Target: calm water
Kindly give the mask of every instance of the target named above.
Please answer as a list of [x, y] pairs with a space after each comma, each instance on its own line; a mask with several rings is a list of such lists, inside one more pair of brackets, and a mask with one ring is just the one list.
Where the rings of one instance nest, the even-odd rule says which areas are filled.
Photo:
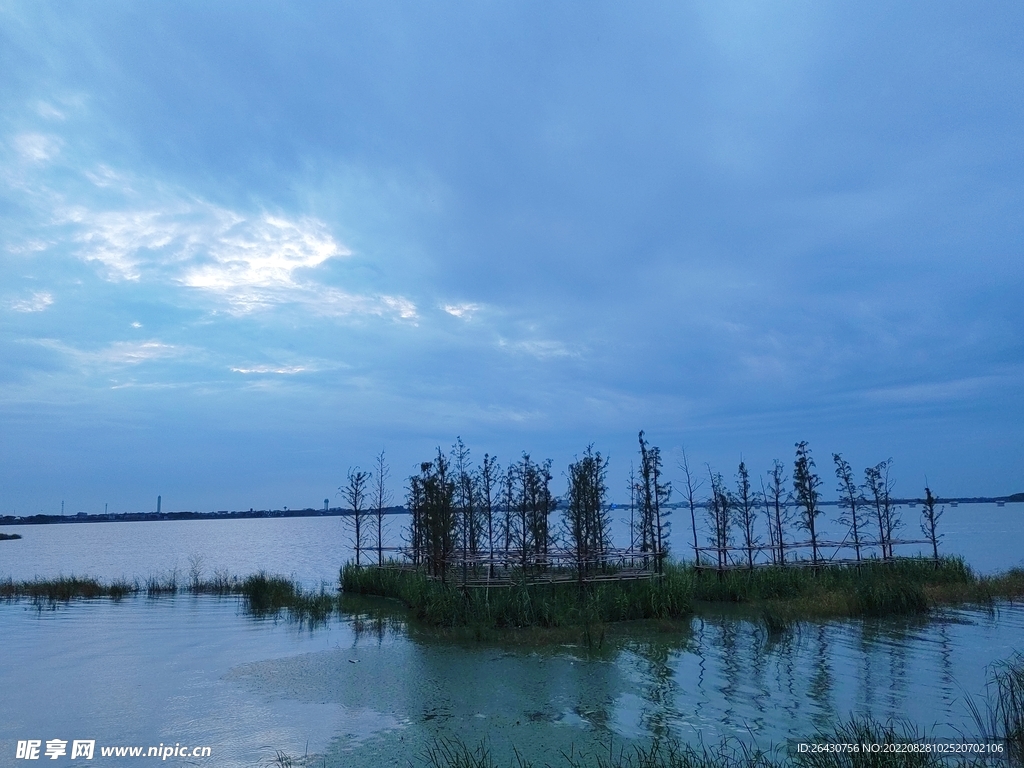
[[[354, 616], [311, 631], [283, 621], [256, 620], [241, 613], [234, 599], [180, 597], [81, 602], [41, 612], [26, 603], [0, 604], [0, 693], [0, 766], [13, 765], [17, 739], [95, 739], [99, 745], [178, 743], [213, 747], [217, 766], [251, 766], [279, 751], [322, 755], [328, 766], [410, 765], [435, 738], [455, 735], [472, 744], [486, 739], [497, 756], [510, 756], [511, 744], [535, 758], [556, 756], [559, 749], [593, 750], [667, 733], [692, 742], [732, 736], [766, 746], [806, 735], [852, 713], [906, 718], [943, 736], [972, 731], [965, 697], [983, 693], [987, 663], [1009, 657], [1024, 638], [1024, 606], [1004, 606], [992, 612], [955, 611], [925, 620], [853, 621], [802, 626], [785, 637], [770, 639], [760, 625], [736, 616], [701, 617], [662, 631], [635, 627], [612, 639], [595, 655], [570, 646], [536, 652], [477, 644], [462, 647], [410, 632], [399, 620]], [[96, 758], [94, 765], [120, 764], [124, 760]]]
[[[352, 616], [315, 629], [246, 616], [234, 599], [180, 596], [173, 598], [82, 601], [50, 611], [22, 603], [0, 604], [0, 767], [13, 764], [17, 739], [96, 739], [98, 745], [206, 744], [215, 750], [214, 766], [251, 766], [275, 753], [323, 755], [328, 766], [412, 765], [434, 739], [454, 734], [474, 745], [484, 738], [504, 760], [513, 744], [533, 757], [552, 759], [560, 749], [595, 750], [667, 732], [690, 742], [735, 737], [767, 746], [809, 734], [853, 713], [905, 718], [942, 736], [972, 730], [965, 697], [983, 694], [988, 666], [1024, 649], [1024, 607], [1003, 605], [994, 611], [955, 610], [928, 619], [808, 623], [781, 637], [769, 638], [761, 625], [736, 614], [706, 615], [661, 631], [648, 627], [624, 628], [596, 655], [571, 646], [535, 651], [484, 645], [457, 646], [408, 628], [396, 613]], [[336, 582], [338, 565], [351, 555], [340, 518], [22, 526], [9, 528], [25, 538], [0, 544], [0, 576], [93, 575], [104, 579], [187, 573], [191, 554], [201, 558], [203, 570], [245, 575], [259, 569], [293, 576], [310, 585]], [[1021, 564], [1022, 505], [966, 505], [946, 510], [944, 551], [962, 554], [980, 571], [994, 571]], [[688, 535], [681, 512], [676, 515], [678, 550]], [[125, 759], [97, 757], [92, 765], [121, 764]], [[919, 510], [904, 511], [911, 534]], [[399, 519], [391, 517], [392, 541], [399, 535]]]
[[[336, 517], [105, 523], [0, 527], [0, 531], [19, 533], [24, 539], [0, 543], [0, 578], [28, 579], [35, 576], [88, 575], [107, 580], [123, 577], [143, 579], [176, 571], [183, 576], [190, 569], [190, 556], [201, 556], [203, 571], [208, 575], [219, 569], [241, 577], [261, 569], [293, 577], [310, 586], [337, 582], [339, 566], [352, 556], [347, 519]], [[1024, 565], [1024, 504], [972, 504], [946, 509], [939, 528], [944, 537], [939, 551], [961, 555], [978, 571], [988, 573]], [[673, 551], [689, 556], [688, 543], [692, 541], [687, 510], [674, 510], [671, 519], [674, 530], [670, 540]], [[386, 545], [399, 545], [408, 520], [405, 515], [386, 516]], [[613, 539], [623, 547], [628, 541], [628, 510], [613, 510]], [[903, 509], [905, 539], [920, 538], [918, 509]], [[831, 519], [837, 515], [836, 507], [826, 507], [821, 523], [824, 537], [843, 538]], [[909, 545], [901, 554], [912, 554], [923, 548]]]

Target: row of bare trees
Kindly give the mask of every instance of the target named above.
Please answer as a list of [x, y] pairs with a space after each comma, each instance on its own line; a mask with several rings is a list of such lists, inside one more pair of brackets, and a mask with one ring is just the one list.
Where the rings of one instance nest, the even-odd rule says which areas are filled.
[[348, 469], [346, 481], [338, 490], [351, 512], [350, 516], [353, 547], [357, 565], [361, 565], [361, 556], [365, 549], [376, 549], [378, 564], [384, 564], [384, 541], [386, 530], [384, 515], [393, 497], [388, 487], [390, 469], [385, 458], [385, 453], [382, 449], [375, 459], [373, 472], [361, 470], [357, 467]]
[[[496, 562], [525, 568], [545, 568], [554, 547], [571, 554], [581, 580], [612, 550], [607, 481], [607, 459], [591, 445], [568, 466], [561, 524], [552, 529], [548, 518], [560, 503], [551, 493], [552, 461], [536, 462], [526, 453], [503, 469], [489, 453], [474, 468], [469, 449], [459, 437], [447, 454], [441, 449], [408, 480], [407, 508], [412, 518], [403, 549], [412, 561], [442, 579], [455, 561], [465, 569], [487, 567], [493, 576]], [[732, 486], [708, 464], [705, 478], [694, 472], [684, 450], [681, 459], [683, 506], [689, 510], [694, 558], [698, 566], [724, 568], [743, 564], [752, 569], [759, 561], [782, 565], [795, 559], [793, 548], [809, 548], [813, 566], [822, 562], [823, 542], [820, 529], [822, 481], [806, 441], [797, 442], [791, 480], [782, 461], [775, 460], [765, 476], [757, 478], [757, 489], [745, 461], [740, 461]], [[853, 551], [857, 563], [874, 551], [884, 560], [894, 557], [893, 546], [903, 523], [892, 495], [891, 458], [866, 469], [859, 484], [850, 463], [836, 452], [832, 456], [837, 483], [839, 515], [836, 520], [847, 533], [839, 546]], [[668, 549], [671, 484], [665, 477], [660, 449], [649, 444], [642, 430], [639, 434], [639, 470], [630, 468], [630, 553], [640, 553], [660, 573]], [[392, 498], [387, 486], [390, 472], [382, 450], [371, 472], [351, 468], [340, 492], [351, 513], [352, 540], [357, 566], [367, 549], [376, 551], [377, 564], [385, 563], [385, 512]], [[938, 560], [937, 521], [942, 514], [930, 489], [926, 488], [922, 529]], [[709, 546], [700, 546], [698, 513], [706, 518]], [[797, 531], [803, 531], [807, 541], [797, 541]], [[699, 497], [706, 481], [710, 494]]]
[[[816, 566], [823, 560], [820, 518], [823, 512], [820, 488], [823, 484], [807, 442], [796, 443], [791, 487], [784, 463], [776, 459], [766, 476], [759, 479], [760, 491], [754, 490], [747, 465], [741, 460], [732, 489], [720, 473], [706, 465], [710, 494], [703, 504], [706, 513], [710, 547], [700, 547], [696, 507], [701, 506], [696, 494], [705, 482], [691, 468], [685, 450], [680, 461], [691, 519], [694, 558], [698, 566], [714, 566], [720, 569], [741, 563], [752, 569], [759, 554], [766, 552], [770, 563], [782, 565], [787, 562], [786, 548], [809, 547], [812, 564]], [[839, 546], [853, 551], [855, 561], [859, 563], [873, 547], [883, 561], [893, 558], [897, 534], [903, 526], [899, 508], [892, 495], [894, 485], [890, 475], [892, 460], [888, 459], [864, 470], [863, 481], [859, 483], [849, 462], [838, 452], [832, 455], [837, 482], [839, 516], [835, 520], [846, 533]], [[943, 510], [935, 511], [936, 500], [927, 487], [921, 529], [938, 560], [937, 522]], [[794, 528], [806, 534], [807, 542], [795, 542]], [[767, 530], [767, 543], [760, 535]]]
[[421, 463], [420, 473], [409, 479], [407, 503], [411, 518], [407, 540], [409, 556], [415, 564], [423, 564], [434, 575], [444, 578], [451, 563], [459, 561], [466, 570], [473, 564], [482, 565], [493, 571], [495, 554], [501, 553], [504, 562], [514, 557], [523, 568], [544, 564], [553, 541], [549, 527], [549, 517], [557, 502], [550, 489], [551, 461], [536, 462], [526, 453], [503, 472], [496, 458], [486, 453], [480, 466], [472, 467], [469, 450], [459, 437], [447, 456], [439, 447], [433, 461]]

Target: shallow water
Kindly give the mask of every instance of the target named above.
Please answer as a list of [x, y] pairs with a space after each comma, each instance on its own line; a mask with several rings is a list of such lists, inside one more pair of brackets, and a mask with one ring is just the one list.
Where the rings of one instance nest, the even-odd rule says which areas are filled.
[[[965, 697], [983, 694], [988, 664], [1009, 658], [1024, 638], [1024, 607], [1004, 606], [993, 612], [960, 610], [929, 618], [807, 623], [780, 637], [769, 637], [762, 624], [723, 610], [659, 631], [649, 626], [622, 627], [598, 654], [569, 646], [536, 651], [477, 644], [456, 645], [408, 628], [397, 616], [350, 616], [311, 630], [283, 621], [259, 620], [245, 614], [233, 598], [177, 596], [173, 598], [82, 601], [42, 611], [26, 602], [0, 604], [0, 767], [14, 765], [15, 743], [25, 739], [95, 739], [98, 746], [180, 744], [211, 746], [216, 757], [206, 765], [251, 766], [282, 752], [321, 755], [327, 765], [413, 765], [435, 739], [455, 735], [473, 746], [485, 739], [504, 764], [513, 744], [531, 758], [554, 760], [559, 750], [602, 750], [663, 734], [706, 743], [732, 737], [768, 746], [810, 734], [854, 713], [885, 719], [898, 716], [946, 737], [973, 730]], [[25, 538], [0, 544], [0, 578], [88, 574], [105, 580], [177, 574], [182, 581], [195, 561], [207, 576], [218, 570], [244, 576], [260, 569], [292, 576], [309, 586], [336, 583], [338, 566], [352, 555], [343, 519], [329, 518], [113, 523], [7, 527]], [[977, 569], [986, 573], [1021, 564], [1024, 505], [963, 505], [945, 510], [943, 552], [962, 554]], [[689, 533], [685, 511], [675, 511], [675, 548], [684, 553]], [[390, 516], [390, 543], [397, 542], [404, 518]], [[620, 541], [626, 532], [621, 510], [615, 510], [615, 533]], [[96, 755], [92, 765], [123, 764], [124, 759]], [[904, 510], [910, 536], [920, 510]]]
[[[689, 742], [734, 737], [766, 746], [809, 734], [853, 713], [904, 718], [946, 737], [973, 730], [965, 697], [983, 694], [988, 664], [1010, 657], [1024, 636], [1024, 606], [1003, 606], [994, 611], [958, 610], [927, 619], [854, 621], [808, 624], [773, 639], [760, 624], [725, 611], [673, 625], [625, 627], [598, 652], [567, 646], [538, 650], [445, 642], [408, 628], [390, 612], [349, 616], [315, 629], [247, 616], [234, 599], [180, 596], [173, 598], [81, 601], [49, 611], [21, 603], [0, 604], [0, 693], [0, 766], [12, 765], [17, 739], [96, 739], [98, 745], [208, 744], [215, 751], [212, 766], [250, 766], [281, 752], [322, 755], [328, 766], [414, 765], [434, 739], [455, 735], [472, 745], [486, 739], [503, 763], [514, 745], [529, 757], [553, 759], [561, 749], [602, 750], [666, 732]], [[124, 759], [98, 757], [92, 765], [122, 764]]]

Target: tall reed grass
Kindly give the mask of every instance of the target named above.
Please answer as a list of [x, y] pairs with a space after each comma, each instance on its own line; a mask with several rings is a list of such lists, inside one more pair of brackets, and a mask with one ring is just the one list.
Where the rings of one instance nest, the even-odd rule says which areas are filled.
[[[799, 753], [794, 744], [763, 749], [737, 740], [726, 740], [716, 745], [684, 744], [670, 738], [661, 738], [651, 742], [592, 754], [571, 751], [544, 762], [545, 768], [782, 768], [787, 765], [802, 768], [981, 768], [985, 766], [1021, 766], [1019, 757], [1007, 759], [1002, 755], [958, 755], [951, 757], [929, 752], [884, 752], [884, 745], [880, 751]], [[884, 723], [864, 718], [853, 718], [826, 730], [821, 730], [802, 739], [807, 743], [900, 745], [923, 743], [928, 735], [909, 724]], [[429, 768], [533, 768], [534, 764], [513, 746], [513, 758], [503, 763], [498, 761], [485, 742], [473, 748], [456, 738], [436, 740], [421, 757], [421, 762]]]
[[9, 601], [27, 599], [37, 602], [66, 603], [76, 599], [110, 598], [118, 601], [128, 596], [143, 595], [153, 598], [172, 596], [182, 594], [228, 596], [241, 597], [248, 612], [257, 617], [275, 616], [285, 612], [292, 619], [305, 622], [322, 623], [339, 609], [338, 597], [322, 588], [318, 591], [305, 590], [289, 579], [260, 572], [243, 579], [228, 576], [226, 572], [217, 572], [208, 580], [193, 578], [187, 584], [179, 581], [177, 573], [173, 571], [161, 577], [153, 576], [144, 581], [120, 579], [105, 583], [92, 578], [64, 577], [18, 581], [8, 578], [0, 581], [0, 599]]
[[387, 567], [357, 567], [347, 564], [341, 571], [342, 590], [350, 594], [368, 594], [397, 599], [404, 603], [418, 620], [437, 627], [480, 626], [498, 628], [589, 626], [607, 622], [655, 618], [676, 618], [688, 615], [692, 610], [688, 589], [684, 581], [672, 577], [579, 585], [575, 583], [520, 583], [509, 586], [465, 589], [431, 579], [419, 572]]
[[865, 562], [860, 565], [822, 566], [818, 568], [770, 567], [719, 572], [666, 562], [662, 578], [598, 582], [587, 584], [514, 581], [512, 586], [460, 587], [456, 579], [445, 583], [429, 578], [424, 572], [407, 568], [345, 565], [339, 577], [345, 593], [374, 595], [401, 600], [418, 620], [439, 627], [483, 626], [494, 627], [554, 627], [640, 619], [678, 618], [690, 614], [699, 603], [737, 603], [758, 606], [770, 631], [781, 630], [794, 620], [840, 616], [880, 616], [921, 613], [942, 602], [989, 601], [993, 594], [1024, 594], [1024, 580], [1012, 574], [986, 579], [976, 577], [961, 558], [941, 558], [937, 565], [932, 559], [912, 558], [883, 562]]

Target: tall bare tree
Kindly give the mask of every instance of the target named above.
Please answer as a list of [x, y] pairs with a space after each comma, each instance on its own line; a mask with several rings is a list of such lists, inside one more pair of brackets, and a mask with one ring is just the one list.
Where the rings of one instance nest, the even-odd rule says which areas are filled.
[[787, 503], [787, 494], [785, 490], [785, 485], [788, 479], [785, 473], [785, 465], [776, 458], [769, 473], [769, 485], [764, 494], [770, 529], [774, 530], [773, 542], [778, 552], [777, 563], [785, 564], [785, 528], [790, 523], [791, 517], [790, 507]]
[[754, 549], [760, 545], [760, 539], [755, 533], [754, 529], [759, 501], [756, 495], [752, 490], [748, 471], [744, 462], [741, 460], [736, 477], [737, 484], [736, 505], [737, 515], [744, 541], [744, 546], [747, 556], [748, 569], [753, 570], [754, 564]]
[[865, 480], [863, 487], [870, 505], [874, 508], [879, 534], [879, 544], [882, 549], [882, 559], [893, 558], [893, 537], [902, 524], [898, 508], [892, 500], [893, 482], [890, 478], [891, 458], [864, 470]]
[[535, 463], [525, 451], [520, 461], [515, 464], [514, 471], [515, 485], [513, 502], [516, 513], [514, 518], [515, 540], [519, 547], [520, 565], [525, 570], [532, 565], [543, 566], [546, 562], [551, 539], [548, 521], [548, 516], [555, 506], [556, 501], [550, 490], [551, 472], [551, 460]]
[[815, 464], [806, 441], [801, 441], [796, 444], [796, 456], [794, 466], [793, 482], [795, 499], [800, 509], [800, 524], [810, 535], [812, 550], [812, 562], [816, 569], [819, 560], [818, 551], [818, 542], [816, 530], [816, 519], [821, 513], [819, 488], [821, 484], [820, 477], [814, 472]]
[[351, 510], [350, 525], [352, 532], [352, 541], [356, 559], [356, 567], [360, 566], [360, 557], [365, 535], [367, 511], [366, 502], [367, 488], [370, 478], [370, 473], [362, 471], [357, 467], [348, 469], [346, 485], [339, 488], [345, 501]]
[[711, 496], [706, 506], [712, 531], [710, 542], [716, 550], [718, 570], [720, 574], [729, 563], [729, 549], [731, 545], [734, 501], [731, 494], [725, 486], [725, 482], [721, 474], [713, 471], [708, 463], [706, 465], [710, 481]]
[[662, 572], [667, 540], [667, 524], [664, 519], [669, 513], [665, 507], [671, 495], [671, 483], [663, 481], [660, 449], [647, 443], [641, 429], [639, 436], [641, 463], [638, 490], [640, 510], [641, 540], [641, 551], [653, 552], [656, 572]]
[[599, 452], [594, 452], [592, 445], [587, 447], [582, 457], [568, 466], [568, 485], [567, 502], [563, 515], [563, 529], [571, 549], [575, 553], [577, 574], [581, 584], [606, 550], [609, 536], [608, 531], [610, 521], [605, 509], [607, 462]]
[[383, 551], [384, 517], [385, 511], [392, 499], [392, 494], [387, 485], [390, 475], [390, 468], [385, 459], [385, 451], [382, 449], [375, 459], [375, 470], [373, 480], [373, 503], [375, 515], [377, 548], [378, 554], [378, 565], [383, 566]]
[[457, 533], [463, 565], [463, 582], [468, 578], [468, 561], [477, 554], [479, 541], [480, 531], [476, 501], [476, 482], [471, 469], [469, 448], [464, 444], [461, 437], [458, 437], [450, 452], [453, 477], [455, 484], [455, 501]]
[[456, 519], [455, 502], [456, 484], [453, 478], [448, 460], [439, 447], [434, 462], [423, 462], [420, 466], [420, 475], [410, 478], [409, 503], [413, 513], [414, 529], [411, 539], [422, 552], [421, 560], [427, 565], [429, 573], [446, 581], [448, 568], [455, 550], [456, 536]]
[[938, 542], [942, 537], [937, 532], [937, 524], [944, 512], [944, 507], [936, 511], [937, 499], [933, 494], [930, 487], [925, 486], [926, 495], [922, 502], [922, 511], [921, 530], [932, 545], [935, 570], [939, 568]]
[[489, 568], [489, 572], [493, 577], [494, 571], [494, 556], [496, 549], [494, 518], [494, 508], [497, 503], [497, 497], [500, 491], [499, 486], [501, 482], [501, 470], [496, 458], [485, 453], [483, 462], [478, 469], [477, 475], [478, 483], [478, 499], [486, 521]]
[[833, 453], [833, 459], [835, 466], [835, 473], [838, 480], [839, 503], [840, 509], [844, 509], [849, 513], [840, 515], [838, 522], [848, 527], [849, 533], [852, 537], [856, 555], [857, 563], [861, 562], [861, 517], [864, 500], [860, 490], [855, 480], [853, 471], [849, 463], [838, 453]]
[[684, 473], [686, 495], [691, 518], [695, 564], [699, 569], [700, 565], [700, 551], [696, 523], [696, 493], [703, 484], [703, 480], [699, 480], [695, 481], [688, 464], [688, 460], [686, 452], [684, 447], [679, 463], [679, 467]]

